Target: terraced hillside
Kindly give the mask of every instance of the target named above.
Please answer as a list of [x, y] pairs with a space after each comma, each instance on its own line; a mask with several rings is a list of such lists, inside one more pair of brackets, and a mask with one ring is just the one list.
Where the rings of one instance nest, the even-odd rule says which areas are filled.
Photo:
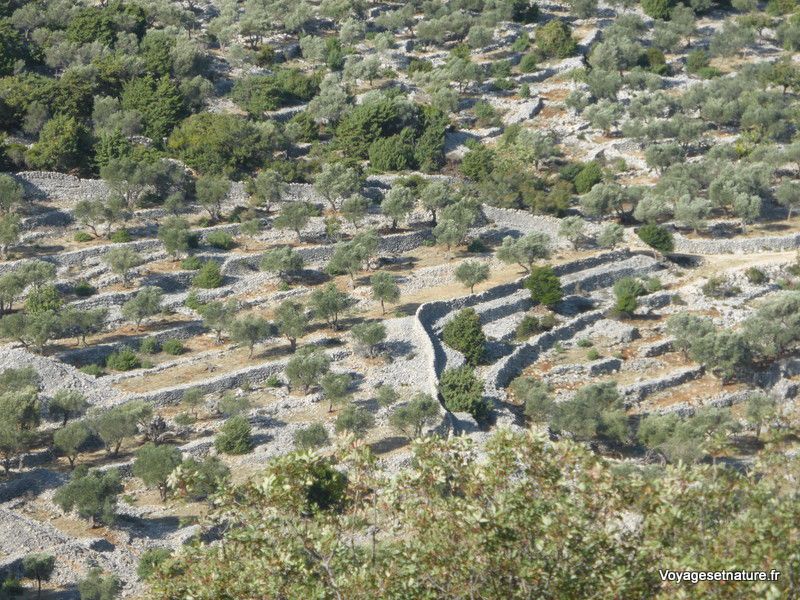
[[[587, 447], [621, 477], [660, 478], [680, 463], [753, 473], [767, 453], [793, 468], [797, 453], [800, 322], [800, 202], [798, 121], [800, 14], [793, 0], [673, 3], [667, 1], [534, 3], [527, 0], [458, 0], [425, 2], [234, 0], [178, 2], [131, 0], [109, 3], [12, 0], [0, 3], [0, 410], [0, 598], [43, 586], [42, 598], [168, 597], [169, 560], [224, 546], [227, 530], [216, 500], [297, 450], [328, 458], [367, 449], [391, 477], [416, 469], [415, 438], [469, 438], [481, 457], [492, 434], [533, 430], [553, 443], [572, 441]], [[469, 595], [441, 587], [426, 598]], [[537, 588], [528, 596], [559, 597]]]

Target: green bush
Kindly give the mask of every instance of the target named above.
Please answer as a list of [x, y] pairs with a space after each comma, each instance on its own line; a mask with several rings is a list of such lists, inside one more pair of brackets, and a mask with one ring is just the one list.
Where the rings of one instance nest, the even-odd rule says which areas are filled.
[[319, 448], [329, 443], [329, 438], [325, 427], [320, 423], [314, 423], [306, 427], [297, 430], [294, 435], [294, 441], [295, 447], [301, 450], [311, 450]]
[[589, 192], [596, 184], [601, 182], [603, 177], [603, 173], [599, 164], [595, 161], [590, 161], [578, 172], [574, 179], [574, 183], [577, 194], [583, 194]]
[[364, 437], [369, 429], [374, 426], [374, 418], [370, 412], [365, 409], [354, 404], [348, 404], [339, 414], [335, 422], [335, 429], [337, 433], [347, 432], [360, 439]]
[[520, 323], [516, 328], [515, 333], [516, 339], [520, 340], [524, 340], [535, 334], [540, 333], [541, 329], [538, 317], [531, 315], [525, 315]]
[[92, 296], [97, 292], [96, 288], [83, 279], [75, 284], [72, 291], [77, 296], [82, 298]]
[[159, 565], [169, 558], [173, 554], [168, 548], [152, 548], [143, 552], [140, 557], [137, 569], [137, 574], [141, 579], [146, 580], [150, 578], [156, 571]]
[[541, 423], [547, 422], [551, 417], [554, 405], [551, 389], [549, 385], [539, 380], [529, 377], [520, 376], [511, 383], [510, 388], [513, 393], [516, 400], [524, 405], [524, 411], [527, 418], [534, 422]]
[[670, 16], [670, 12], [672, 8], [673, 4], [671, 0], [642, 0], [641, 4], [643, 12], [654, 19], [668, 20]]
[[235, 242], [231, 235], [222, 231], [214, 231], [205, 236], [205, 240], [207, 244], [215, 248], [223, 250], [230, 250], [235, 246]]
[[90, 365], [85, 365], [79, 368], [80, 371], [84, 373], [96, 377], [101, 377], [104, 373], [104, 369], [100, 365], [94, 364], [88, 364]]
[[181, 268], [185, 270], [198, 270], [202, 267], [204, 263], [199, 257], [194, 256], [190, 256], [185, 259], [181, 261]]
[[88, 233], [83, 231], [80, 231], [75, 233], [74, 237], [74, 241], [81, 243], [90, 242], [95, 238]]
[[162, 344], [162, 350], [166, 353], [172, 355], [179, 355], [185, 352], [185, 348], [181, 341], [176, 339], [169, 339]]
[[442, 334], [443, 340], [448, 346], [463, 353], [467, 362], [473, 366], [478, 364], [484, 356], [486, 339], [481, 326], [479, 316], [473, 308], [465, 308], [458, 312], [455, 317], [444, 326]]
[[577, 346], [583, 348], [588, 348], [593, 346], [593, 342], [588, 338], [580, 338], [576, 343]]
[[686, 63], [686, 68], [689, 73], [697, 73], [702, 69], [708, 67], [710, 62], [710, 56], [708, 52], [701, 49], [691, 51], [687, 56]]
[[767, 275], [761, 270], [756, 267], [750, 267], [745, 271], [745, 275], [750, 283], [756, 285], [765, 283], [768, 279]]
[[142, 366], [141, 361], [134, 351], [129, 348], [125, 348], [117, 352], [110, 354], [106, 359], [106, 367], [116, 371], [127, 371], [139, 368]]
[[132, 237], [130, 233], [125, 229], [121, 229], [111, 234], [110, 241], [114, 243], [126, 243], [131, 241]]
[[524, 285], [531, 293], [531, 299], [536, 302], [548, 307], [552, 307], [559, 303], [563, 297], [563, 291], [559, 278], [555, 273], [552, 267], [548, 266], [541, 266], [532, 268], [530, 275], [525, 280]]
[[208, 289], [217, 288], [221, 286], [223, 282], [223, 277], [221, 273], [219, 265], [214, 260], [210, 260], [205, 262], [203, 266], [199, 270], [192, 281], [192, 285], [199, 288]]
[[722, 76], [723, 72], [714, 67], [704, 67], [699, 70], [697, 74], [704, 79], [711, 79]]
[[639, 228], [637, 232], [638, 237], [647, 245], [663, 253], [671, 252], [674, 248], [674, 243], [672, 234], [665, 228], [655, 224], [648, 224]]
[[161, 345], [157, 339], [153, 337], [148, 337], [143, 339], [142, 339], [139, 345], [139, 352], [146, 354], [154, 354], [158, 353], [161, 349]]
[[587, 359], [591, 361], [599, 359], [601, 356], [600, 352], [595, 348], [591, 348], [587, 353]]
[[196, 292], [192, 291], [187, 296], [184, 302], [185, 306], [193, 310], [198, 311], [205, 305], [198, 297]]
[[247, 419], [241, 415], [235, 415], [226, 420], [220, 429], [215, 441], [215, 448], [220, 452], [233, 455], [249, 453], [252, 448], [251, 427]]
[[742, 292], [738, 286], [733, 285], [728, 278], [723, 275], [719, 275], [710, 277], [707, 282], [703, 285], [701, 289], [704, 295], [711, 298], [720, 299], [734, 296]]
[[547, 57], [556, 58], [566, 58], [574, 54], [577, 49], [577, 44], [572, 35], [570, 26], [566, 22], [559, 19], [553, 19], [536, 31], [535, 42], [539, 51]]
[[519, 70], [523, 73], [531, 73], [537, 70], [538, 66], [538, 62], [536, 54], [531, 51], [523, 56], [519, 63]]
[[666, 58], [663, 52], [657, 48], [651, 47], [647, 49], [645, 56], [648, 70], [659, 75], [669, 75], [669, 67], [666, 62]]
[[448, 410], [452, 412], [468, 412], [479, 422], [485, 421], [489, 414], [490, 408], [483, 396], [483, 383], [469, 366], [466, 365], [455, 369], [446, 369], [442, 374], [439, 385], [439, 391]]
[[276, 388], [282, 385], [281, 381], [277, 375], [273, 374], [268, 377], [265, 381], [265, 385], [268, 387]]
[[475, 238], [468, 243], [467, 247], [467, 251], [471, 253], [485, 253], [489, 251], [489, 247], [479, 238]]

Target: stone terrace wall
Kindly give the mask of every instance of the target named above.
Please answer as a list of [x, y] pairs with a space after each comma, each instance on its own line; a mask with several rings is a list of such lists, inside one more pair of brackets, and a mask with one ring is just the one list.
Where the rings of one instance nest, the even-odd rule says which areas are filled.
[[782, 236], [770, 236], [750, 238], [712, 239], [695, 240], [686, 238], [679, 234], [674, 234], [675, 247], [674, 251], [680, 253], [706, 255], [713, 254], [747, 254], [768, 251], [783, 251], [792, 250], [800, 247], [800, 234], [793, 234]]
[[105, 197], [110, 192], [107, 186], [102, 180], [88, 179], [83, 179], [70, 175], [55, 172], [33, 171], [28, 171], [11, 174], [22, 186], [26, 198], [40, 200], [44, 199], [67, 200], [75, 200], [99, 198]]
[[[277, 375], [283, 372], [289, 358], [241, 369], [201, 381], [185, 383], [157, 390], [153, 392], [136, 395], [131, 399], [143, 400], [158, 406], [177, 403], [181, 400], [185, 391], [189, 389], [199, 389], [203, 394], [218, 393], [232, 388], [239, 387], [246, 383], [259, 383], [264, 381], [272, 375]], [[326, 353], [332, 361], [340, 360], [350, 354], [349, 350], [337, 349]]]

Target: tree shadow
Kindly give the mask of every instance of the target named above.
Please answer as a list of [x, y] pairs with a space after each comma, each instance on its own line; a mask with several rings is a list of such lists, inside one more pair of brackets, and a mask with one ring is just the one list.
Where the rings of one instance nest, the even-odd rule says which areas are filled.
[[371, 451], [375, 454], [384, 454], [406, 446], [409, 444], [408, 438], [404, 436], [391, 436], [370, 444]]

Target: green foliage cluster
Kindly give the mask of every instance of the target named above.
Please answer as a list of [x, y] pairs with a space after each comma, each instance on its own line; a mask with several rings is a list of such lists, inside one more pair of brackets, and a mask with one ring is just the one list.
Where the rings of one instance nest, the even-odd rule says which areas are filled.
[[[788, 572], [794, 560], [794, 549], [784, 541], [797, 533], [800, 515], [793, 488], [785, 483], [797, 470], [797, 461], [776, 453], [745, 471], [706, 464], [624, 469], [569, 441], [551, 441], [531, 432], [499, 431], [489, 440], [485, 452], [477, 453], [472, 442], [464, 437], [425, 440], [414, 445], [412, 465], [401, 470], [396, 481], [364, 452], [341, 451], [332, 458], [299, 453], [272, 460], [262, 477], [227, 487], [211, 519], [229, 524], [223, 535], [224, 555], [212, 544], [186, 545], [151, 578], [151, 596], [158, 600], [179, 597], [258, 597], [279, 589], [289, 597], [310, 597], [333, 594], [332, 577], [339, 595], [356, 600], [379, 597], [494, 597], [529, 598], [642, 597], [662, 599], [674, 597], [676, 589], [665, 587], [653, 565], [675, 570], [715, 570], [722, 564], [747, 564], [750, 568]], [[735, 588], [749, 597], [789, 593], [791, 582], [782, 578], [777, 581], [737, 583]], [[636, 514], [640, 525], [635, 536], [611, 525], [610, 515]], [[390, 532], [356, 552], [339, 552], [349, 539], [368, 539], [376, 527]], [[332, 557], [327, 570], [307, 561], [309, 539], [321, 557]], [[718, 593], [718, 582], [701, 581], [693, 585], [692, 594], [702, 596]], [[353, 482], [334, 467], [342, 464], [359, 474]], [[464, 515], [477, 515], [481, 526], [465, 527]], [[472, 560], [463, 561], [465, 546]], [[508, 577], [518, 582], [509, 588]], [[362, 490], [379, 490], [375, 496]]]
[[485, 353], [486, 339], [480, 321], [480, 317], [473, 308], [465, 308], [458, 312], [444, 327], [442, 331], [442, 338], [445, 344], [456, 350], [463, 353], [467, 362], [474, 366], [480, 363]]
[[453, 412], [466, 412], [470, 414], [479, 422], [484, 422], [489, 416], [491, 409], [483, 395], [483, 381], [477, 377], [471, 367], [465, 365], [461, 367], [446, 370], [442, 373], [439, 384], [439, 392], [447, 409]]

